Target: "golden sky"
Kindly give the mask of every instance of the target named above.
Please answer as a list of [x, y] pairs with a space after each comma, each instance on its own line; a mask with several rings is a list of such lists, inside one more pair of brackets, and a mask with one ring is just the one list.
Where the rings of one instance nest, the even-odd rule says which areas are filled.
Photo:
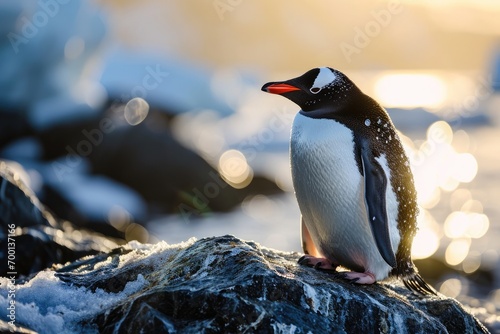
[[324, 65], [353, 70], [380, 69], [422, 69], [483, 70], [487, 67], [500, 36], [500, 1], [487, 0], [383, 1], [312, 1], [308, 2], [292, 0], [259, 1], [237, 0], [172, 1], [161, 3], [153, 0], [101, 1], [110, 14], [112, 35], [125, 45], [145, 51], [156, 51], [162, 54], [192, 60], [213, 67], [245, 67], [251, 69], [283, 72]]

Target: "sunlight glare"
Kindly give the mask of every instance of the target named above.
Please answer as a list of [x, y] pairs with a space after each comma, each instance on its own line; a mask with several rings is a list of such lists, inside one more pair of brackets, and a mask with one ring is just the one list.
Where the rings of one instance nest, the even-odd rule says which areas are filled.
[[435, 253], [439, 247], [440, 243], [441, 230], [439, 225], [428, 211], [424, 209], [420, 209], [420, 212], [417, 218], [418, 231], [413, 240], [412, 248], [411, 253], [413, 259], [423, 259], [429, 257]]
[[441, 143], [451, 144], [453, 140], [453, 132], [451, 126], [447, 122], [443, 121], [438, 121], [429, 126], [427, 133], [427, 140], [437, 144], [443, 144]]
[[445, 235], [449, 238], [460, 238], [466, 236], [466, 233], [468, 225], [468, 217], [467, 213], [461, 211], [457, 211], [451, 213], [446, 219], [444, 225], [444, 229]]
[[462, 153], [460, 154], [456, 154], [453, 158], [453, 160], [450, 164], [450, 173], [453, 178], [458, 181], [463, 183], [467, 183], [472, 181], [475, 177], [477, 173], [478, 169], [478, 165], [476, 159], [472, 154], [468, 153]]
[[419, 229], [416, 235], [413, 240], [412, 249], [411, 251], [413, 259], [422, 259], [427, 258], [434, 254], [437, 250], [439, 246], [439, 239], [436, 233], [432, 228], [426, 226]]
[[412, 108], [420, 107], [427, 108], [436, 108], [441, 106], [445, 100], [447, 95], [446, 87], [442, 79], [435, 75], [430, 74], [408, 73], [400, 73], [396, 74], [388, 74], [384, 75], [378, 79], [375, 85], [375, 89], [376, 99], [380, 101], [382, 105], [389, 107]]

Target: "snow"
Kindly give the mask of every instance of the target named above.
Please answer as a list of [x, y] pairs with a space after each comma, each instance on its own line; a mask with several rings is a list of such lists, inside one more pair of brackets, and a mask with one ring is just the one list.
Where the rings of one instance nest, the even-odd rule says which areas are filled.
[[[92, 318], [135, 293], [147, 286], [148, 282], [140, 273], [134, 281], [129, 281], [121, 292], [115, 293], [110, 293], [98, 288], [94, 292], [84, 287], [79, 287], [63, 282], [56, 276], [54, 271], [45, 270], [40, 272], [27, 283], [16, 285], [15, 299], [16, 311], [16, 324], [25, 326], [41, 333], [97, 333], [98, 329], [89, 325], [84, 326], [80, 322], [86, 319]], [[141, 266], [153, 263], [160, 266], [174, 249], [184, 248], [194, 243], [195, 239], [193, 238], [188, 241], [178, 244], [170, 245], [165, 242], [160, 242], [156, 244], [141, 244], [135, 241], [131, 242], [123, 247], [133, 250], [120, 256], [120, 262], [116, 270], [128, 264], [137, 260], [139, 254], [144, 255]], [[7, 318], [8, 292], [9, 278], [1, 277], [0, 282], [0, 319], [11, 321]], [[111, 263], [113, 257], [109, 257], [108, 262], [100, 263], [99, 266], [104, 266]]]
[[306, 299], [310, 299], [311, 301], [310, 303], [313, 311], [317, 313], [320, 303], [320, 301], [314, 288], [310, 285], [306, 283], [305, 282], [303, 286], [305, 297]]
[[[118, 293], [108, 293], [100, 289], [93, 292], [83, 287], [77, 287], [69, 285], [59, 280], [53, 271], [42, 271], [27, 283], [16, 286], [15, 300], [16, 304], [16, 324], [21, 324], [42, 333], [81, 333], [82, 331], [90, 333], [97, 332], [97, 328], [89, 327], [83, 328], [79, 321], [101, 312], [139, 290], [148, 283], [141, 274], [137, 275], [137, 280], [128, 282], [123, 291]], [[8, 278], [0, 278], [0, 318], [7, 320], [6, 304], [8, 306], [7, 291]]]
[[290, 325], [286, 324], [279, 323], [275, 323], [270, 325], [273, 327], [274, 333], [292, 334], [296, 332], [297, 328], [295, 325], [291, 324]]

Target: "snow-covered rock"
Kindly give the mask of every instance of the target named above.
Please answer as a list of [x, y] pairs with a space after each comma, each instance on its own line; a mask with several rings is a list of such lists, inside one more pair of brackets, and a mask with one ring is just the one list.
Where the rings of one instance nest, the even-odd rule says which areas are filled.
[[[334, 277], [330, 274], [298, 265], [299, 254], [281, 252], [230, 236], [222, 236], [188, 241], [174, 246], [163, 242], [152, 244], [129, 243], [108, 253], [85, 258], [53, 270], [42, 271], [30, 280], [16, 287], [17, 324], [44, 333], [52, 332], [139, 333], [179, 332], [184, 333], [364, 333], [368, 332], [391, 333], [487, 333], [487, 329], [455, 300], [441, 295], [424, 297], [411, 292], [397, 281], [383, 282], [369, 286], [355, 285]], [[5, 320], [6, 280], [2, 279], [0, 294], [0, 317]]]

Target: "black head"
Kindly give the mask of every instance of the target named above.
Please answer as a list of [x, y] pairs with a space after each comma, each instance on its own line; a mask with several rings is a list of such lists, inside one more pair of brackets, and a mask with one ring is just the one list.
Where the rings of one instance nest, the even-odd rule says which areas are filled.
[[320, 109], [329, 105], [334, 101], [339, 101], [346, 98], [354, 90], [359, 91], [349, 78], [339, 71], [328, 67], [319, 67], [311, 70], [296, 78], [280, 82], [270, 82], [265, 84], [262, 88], [262, 90], [269, 93], [282, 95], [300, 106], [303, 111], [310, 111]]

